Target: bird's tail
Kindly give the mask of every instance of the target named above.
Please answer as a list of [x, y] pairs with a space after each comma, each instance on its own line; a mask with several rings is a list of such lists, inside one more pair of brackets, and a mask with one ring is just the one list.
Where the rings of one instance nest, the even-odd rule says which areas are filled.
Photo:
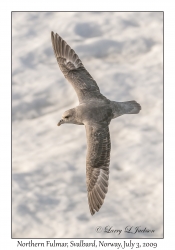
[[140, 112], [141, 108], [140, 104], [133, 100], [134, 101], [120, 102], [118, 103], [120, 106], [124, 114], [136, 114]]

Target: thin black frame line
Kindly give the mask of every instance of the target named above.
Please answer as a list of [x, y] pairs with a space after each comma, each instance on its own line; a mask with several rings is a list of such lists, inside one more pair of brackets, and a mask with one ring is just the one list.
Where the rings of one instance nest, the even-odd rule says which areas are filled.
[[164, 237], [164, 227], [165, 223], [164, 225], [165, 220], [164, 222], [165, 218], [164, 213], [165, 212], [164, 207], [164, 200], [165, 202], [164, 197], [164, 11], [163, 13], [163, 239]]
[[[164, 239], [164, 11], [11, 11], [11, 238], [12, 240], [23, 239], [42, 239], [40, 240], [48, 239], [105, 239], [123, 239], [127, 240], [132, 239], [132, 240], [139, 239], [137, 240], [148, 239], [153, 239], [160, 240]], [[161, 238], [13, 238], [12, 235], [12, 13], [15, 12], [57, 12], [55, 13], [60, 12], [162, 12], [163, 14], [163, 237]]]
[[73, 239], [72, 240], [76, 239], [74, 240], [109, 240], [107, 239], [116, 240], [162, 240], [165, 238], [119, 238], [115, 237], [113, 238], [12, 238], [12, 240], [33, 240], [31, 239], [36, 240], [36, 239], [45, 240], [61, 240], [61, 239], [69, 240]]
[[55, 13], [62, 12], [81, 12], [79, 13], [84, 12], [82, 13], [87, 12], [119, 12], [117, 13], [122, 12], [131, 12], [129, 13], [136, 12], [165, 12], [163, 11], [148, 11], [150, 10], [144, 11], [97, 11], [91, 10], [93, 11], [10, 11], [13, 12], [51, 12]]
[[12, 237], [12, 11], [11, 13], [11, 239]]

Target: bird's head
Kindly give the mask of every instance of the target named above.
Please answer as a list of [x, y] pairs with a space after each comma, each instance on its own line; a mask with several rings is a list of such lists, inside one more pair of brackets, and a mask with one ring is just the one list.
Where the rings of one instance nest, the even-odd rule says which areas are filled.
[[63, 115], [62, 114], [62, 119], [59, 121], [57, 125], [60, 126], [61, 124], [68, 123], [75, 123], [76, 119], [76, 114], [75, 109], [72, 109], [65, 111]]

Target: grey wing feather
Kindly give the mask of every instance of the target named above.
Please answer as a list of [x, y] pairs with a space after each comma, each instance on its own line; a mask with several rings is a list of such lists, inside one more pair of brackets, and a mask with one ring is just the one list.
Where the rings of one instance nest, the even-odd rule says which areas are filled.
[[101, 94], [98, 85], [89, 73], [85, 68], [78, 56], [75, 52], [57, 33], [51, 32], [51, 37], [53, 48], [58, 64], [66, 79], [71, 83], [75, 90], [78, 96], [79, 102], [82, 103], [92, 99], [99, 99], [107, 101], [109, 100]]
[[110, 135], [108, 126], [104, 126], [102, 127], [98, 125], [85, 125], [86, 129], [87, 143], [87, 147], [86, 170], [86, 178], [88, 197], [89, 208], [92, 215], [101, 208], [105, 198], [105, 196], [108, 190], [109, 169], [111, 144], [110, 141]]

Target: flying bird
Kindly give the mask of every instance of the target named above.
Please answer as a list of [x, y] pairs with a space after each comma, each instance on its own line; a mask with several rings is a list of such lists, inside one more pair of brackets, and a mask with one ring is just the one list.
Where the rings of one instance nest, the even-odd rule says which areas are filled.
[[142, 107], [135, 101], [131, 101], [121, 102], [111, 101], [101, 94], [98, 86], [96, 82], [86, 69], [76, 53], [57, 33], [55, 35], [53, 31], [51, 33], [51, 39], [55, 56], [59, 66], [65, 78], [70, 82], [77, 94], [79, 101], [79, 105], [76, 107], [64, 112], [61, 119], [57, 125], [65, 124], [68, 123], [80, 125], [85, 125], [87, 141], [86, 170], [86, 179], [88, 202], [91, 215], [99, 211], [104, 201], [108, 189], [110, 154], [111, 147], [109, 127], [111, 120], [125, 114], [138, 114]]

